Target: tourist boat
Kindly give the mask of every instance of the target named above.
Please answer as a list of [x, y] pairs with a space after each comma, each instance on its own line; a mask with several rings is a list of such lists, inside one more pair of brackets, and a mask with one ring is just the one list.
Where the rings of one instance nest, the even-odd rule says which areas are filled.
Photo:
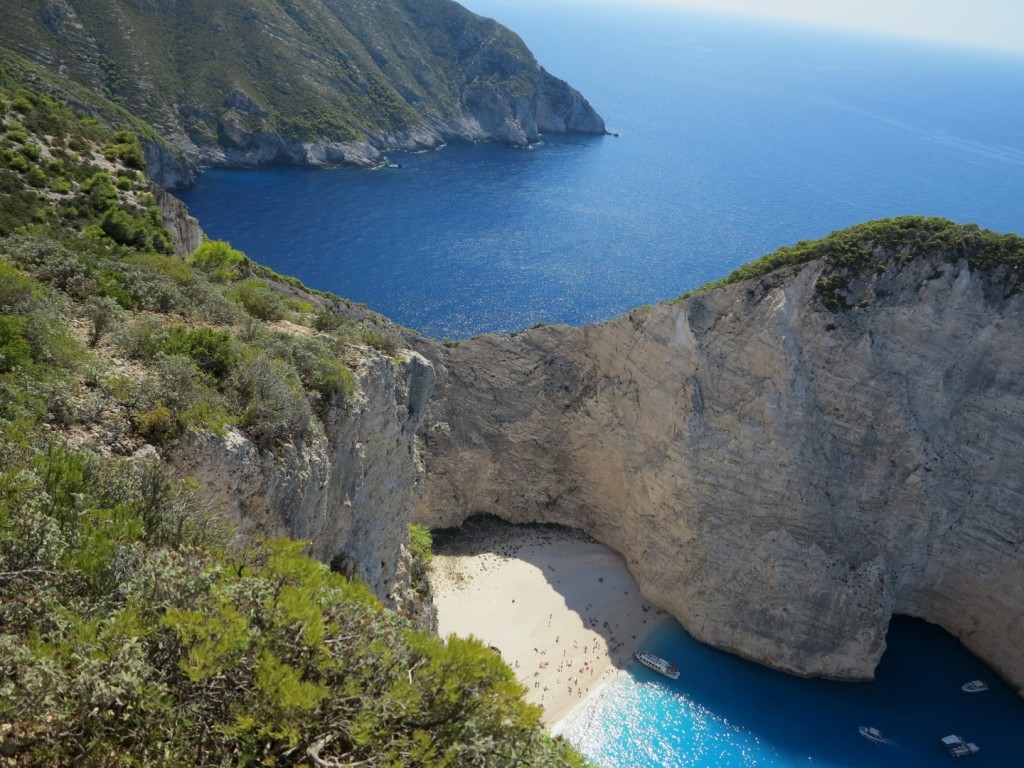
[[649, 652], [643, 651], [636, 651], [634, 657], [642, 664], [674, 680], [678, 679], [679, 675], [679, 671], [678, 666], [659, 657]]
[[988, 687], [986, 683], [980, 680], [973, 680], [966, 683], [961, 686], [961, 690], [968, 693], [975, 693], [987, 691]]
[[886, 739], [884, 733], [877, 728], [866, 726], [860, 726], [859, 731], [862, 736], [878, 743], [885, 743]]
[[960, 736], [952, 734], [942, 738], [941, 742], [948, 750], [952, 756], [958, 757], [976, 754], [980, 749], [977, 745], [971, 742], [967, 742]]

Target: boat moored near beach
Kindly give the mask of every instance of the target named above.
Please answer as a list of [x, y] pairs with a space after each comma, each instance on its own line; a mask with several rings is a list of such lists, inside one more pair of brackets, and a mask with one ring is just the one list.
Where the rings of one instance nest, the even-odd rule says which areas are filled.
[[952, 734], [946, 736], [941, 739], [942, 744], [946, 747], [952, 756], [958, 757], [976, 754], [980, 749], [975, 743], [965, 741], [961, 736]]
[[975, 693], [987, 691], [988, 687], [986, 683], [978, 679], [967, 682], [961, 686], [961, 690], [968, 693]]
[[679, 675], [679, 671], [678, 666], [659, 657], [647, 651], [636, 651], [634, 656], [640, 663], [674, 680], [678, 679]]

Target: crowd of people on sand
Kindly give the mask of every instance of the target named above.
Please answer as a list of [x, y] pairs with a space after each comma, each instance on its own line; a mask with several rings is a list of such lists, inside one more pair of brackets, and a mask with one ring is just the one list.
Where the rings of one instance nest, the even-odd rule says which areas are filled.
[[[478, 634], [499, 645], [520, 682], [527, 688], [529, 700], [545, 708], [545, 717], [562, 718], [628, 660], [646, 626], [656, 623], [662, 612], [643, 602], [624, 565], [582, 533], [565, 529], [539, 528], [516, 528], [500, 521], [484, 520], [465, 524], [456, 538], [436, 543], [434, 586], [442, 630], [465, 635]], [[553, 610], [544, 622], [542, 611]]]
[[[600, 619], [592, 614], [593, 604], [586, 604], [585, 624], [594, 634], [593, 643], [582, 643], [573, 639], [571, 649], [565, 646], [561, 647], [561, 657], [556, 668], [558, 675], [553, 683], [557, 686], [565, 686], [567, 694], [581, 699], [590, 692], [597, 670], [591, 651], [598, 652], [597, 643], [601, 641], [600, 635], [604, 636], [607, 653], [614, 662], [621, 661], [618, 652], [626, 646], [626, 641], [618, 639], [614, 633], [619, 629], [619, 624]], [[550, 668], [552, 660], [548, 658], [548, 646], [535, 646], [532, 651], [537, 657], [536, 668], [532, 668], [532, 675], [520, 676], [520, 681], [529, 688], [540, 691], [542, 707], [550, 695], [554, 698], [553, 693], [541, 678], [544, 671]], [[641, 608], [645, 614], [653, 612], [656, 617], [664, 616], [664, 611], [642, 603]], [[555, 634], [554, 645], [558, 647], [561, 643], [561, 635]], [[549, 614], [548, 623], [549, 629], [554, 615]], [[515, 660], [514, 668], [520, 669], [519, 661]], [[648, 624], [646, 617], [641, 623]], [[630, 639], [636, 640], [635, 633]]]

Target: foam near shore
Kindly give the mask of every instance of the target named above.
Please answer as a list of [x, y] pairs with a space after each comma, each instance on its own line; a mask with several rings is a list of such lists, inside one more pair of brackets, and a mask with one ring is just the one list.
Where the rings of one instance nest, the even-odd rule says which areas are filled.
[[439, 535], [435, 540], [434, 568], [431, 576], [441, 635], [475, 636], [498, 650], [527, 690], [527, 700], [544, 707], [544, 721], [550, 728], [627, 663], [640, 640], [665, 614], [644, 601], [622, 558], [579, 531], [553, 526], [514, 526], [492, 519], [468, 521], [460, 530]]

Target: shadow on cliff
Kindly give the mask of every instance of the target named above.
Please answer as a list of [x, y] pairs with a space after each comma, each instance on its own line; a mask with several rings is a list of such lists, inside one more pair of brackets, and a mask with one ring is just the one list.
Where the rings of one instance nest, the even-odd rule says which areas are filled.
[[[471, 557], [488, 554], [519, 560], [537, 568], [551, 587], [564, 601], [566, 609], [578, 615], [584, 625], [599, 636], [608, 650], [611, 663], [620, 670], [626, 666], [645, 634], [669, 615], [645, 601], [619, 555], [578, 529], [554, 524], [512, 524], [492, 515], [477, 515], [466, 520], [460, 527], [434, 530], [432, 534], [434, 554]], [[588, 556], [585, 562], [560, 562], [555, 551], [544, 546], [568, 540], [592, 544], [603, 549], [598, 558], [607, 558], [604, 564], [595, 562]], [[586, 569], [592, 565], [594, 572], [587, 575]]]

